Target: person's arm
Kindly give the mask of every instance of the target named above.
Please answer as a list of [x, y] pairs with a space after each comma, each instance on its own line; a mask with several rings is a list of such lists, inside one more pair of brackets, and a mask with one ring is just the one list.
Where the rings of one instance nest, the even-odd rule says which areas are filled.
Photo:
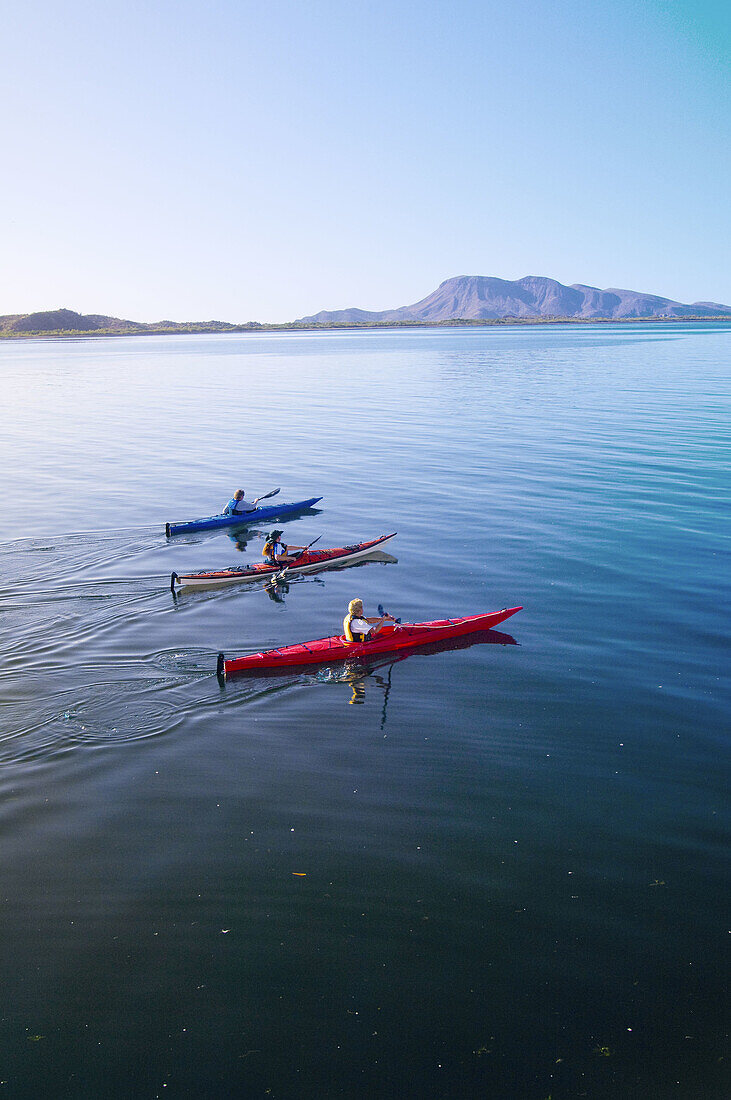
[[374, 632], [378, 631], [386, 621], [395, 621], [394, 617], [388, 614], [387, 614], [382, 617], [369, 617], [364, 620], [370, 624], [375, 624], [374, 628]]

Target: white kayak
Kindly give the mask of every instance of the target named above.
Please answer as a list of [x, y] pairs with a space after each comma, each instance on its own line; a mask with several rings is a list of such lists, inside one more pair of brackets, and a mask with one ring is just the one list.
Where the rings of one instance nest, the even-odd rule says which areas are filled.
[[207, 589], [256, 580], [265, 580], [275, 577], [284, 579], [291, 574], [305, 574], [352, 564], [367, 557], [395, 537], [396, 532], [369, 541], [342, 547], [317, 550], [309, 549], [294, 557], [290, 562], [271, 564], [265, 561], [230, 569], [186, 574], [171, 573], [170, 587], [173, 592], [183, 588]]

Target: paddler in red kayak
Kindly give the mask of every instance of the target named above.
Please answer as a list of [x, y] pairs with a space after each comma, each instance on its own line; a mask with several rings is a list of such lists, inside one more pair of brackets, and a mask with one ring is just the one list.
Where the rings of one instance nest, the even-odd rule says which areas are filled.
[[367, 642], [380, 632], [383, 626], [387, 621], [396, 622], [392, 615], [385, 614], [381, 617], [364, 617], [363, 601], [359, 598], [355, 598], [348, 604], [348, 612], [343, 621], [343, 630], [346, 641], [353, 642]]
[[289, 556], [291, 551], [304, 551], [308, 547], [302, 546], [287, 545], [281, 542], [282, 530], [273, 530], [266, 538], [262, 553], [262, 556], [271, 564], [286, 564], [294, 559]]

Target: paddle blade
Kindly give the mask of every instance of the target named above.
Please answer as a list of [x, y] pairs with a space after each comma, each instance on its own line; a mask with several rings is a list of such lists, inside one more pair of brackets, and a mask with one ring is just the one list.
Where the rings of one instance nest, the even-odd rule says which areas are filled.
[[400, 624], [402, 622], [401, 618], [395, 618], [395, 619], [386, 612], [382, 604], [378, 604], [378, 612], [381, 617], [387, 616], [393, 619], [396, 624]]
[[270, 498], [278, 494], [282, 490], [279, 488], [275, 488], [275, 489], [263, 495], [256, 499], [256, 503], [263, 500]]

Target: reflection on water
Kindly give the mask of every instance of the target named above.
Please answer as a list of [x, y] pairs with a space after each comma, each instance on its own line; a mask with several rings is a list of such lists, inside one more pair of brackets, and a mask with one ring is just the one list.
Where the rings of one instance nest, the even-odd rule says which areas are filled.
[[202, 544], [216, 539], [222, 535], [228, 538], [238, 550], [240, 543], [245, 548], [247, 543], [258, 538], [264, 538], [273, 526], [284, 525], [297, 520], [308, 519], [321, 514], [323, 507], [308, 507], [278, 518], [272, 517], [265, 528], [256, 528], [251, 526], [251, 522], [199, 531], [185, 532], [173, 532], [171, 536], [174, 545], [182, 546]]
[[[262, 676], [286, 677], [297, 672], [312, 675], [319, 683], [332, 684], [349, 684], [352, 694], [347, 701], [350, 705], [366, 703], [366, 684], [371, 681], [383, 689], [384, 697], [380, 729], [385, 726], [388, 698], [392, 684], [392, 673], [394, 666], [412, 657], [422, 656], [468, 649], [476, 645], [487, 644], [506, 646], [519, 644], [513, 636], [497, 630], [487, 630], [464, 636], [431, 643], [395, 657], [382, 655], [371, 662], [361, 656], [356, 662], [346, 661], [312, 671], [305, 666], [300, 669], [281, 669], [265, 670], [255, 675]], [[388, 670], [385, 679], [379, 671], [384, 668]]]
[[393, 662], [388, 668], [387, 678], [374, 671], [367, 672], [346, 668], [343, 673], [338, 679], [349, 684], [351, 688], [351, 696], [348, 700], [349, 705], [366, 703], [366, 677], [370, 677], [383, 691], [384, 698], [381, 724], [379, 728], [383, 729], [385, 725], [388, 696], [390, 691]]
[[[212, 594], [236, 587], [240, 590], [253, 587], [263, 587], [275, 602], [281, 602], [277, 597], [286, 595], [289, 590], [289, 584], [299, 582], [318, 582], [320, 575], [327, 572], [339, 572], [377, 563], [389, 565], [398, 563], [398, 558], [384, 551], [376, 550], [354, 562], [324, 562], [317, 572], [299, 573], [283, 567], [279, 572], [265, 575], [260, 580], [245, 580], [238, 587], [235, 581], [224, 586], [212, 584], [210, 588], [182, 585], [178, 590], [171, 574], [169, 587], [175, 601], [183, 597], [188, 598], [202, 595], [208, 597]], [[252, 561], [240, 566], [223, 566], [218, 568], [234, 568], [238, 570], [251, 567]]]
[[261, 540], [265, 538], [265, 532], [256, 530], [246, 529], [237, 531], [224, 529], [226, 535], [232, 543], [235, 550], [242, 553], [247, 551], [250, 542], [258, 539]]
[[[729, 326], [658, 324], [23, 342], [0, 346], [3, 402], [0, 574], [0, 945], [0, 1079], [11, 1096], [271, 1096], [286, 1100], [404, 1096], [407, 1100], [676, 1097], [726, 1100], [721, 944], [727, 931], [727, 621], [727, 479]], [[246, 485], [280, 482], [292, 500], [323, 493], [322, 509], [277, 523], [295, 545], [398, 529], [399, 566], [357, 573], [359, 595], [409, 621], [524, 605], [515, 635], [429, 656], [429, 648], [367, 664], [275, 672], [219, 685], [214, 673], [217, 652], [258, 651], [339, 631], [354, 576], [335, 570], [273, 588], [247, 584], [170, 600], [170, 574], [220, 568], [260, 553], [262, 526], [165, 540], [162, 514], [207, 515], [241, 477]], [[249, 417], [231, 416], [234, 392], [246, 393]], [[271, 473], [271, 439], [286, 441]]]
[[279, 576], [274, 576], [265, 586], [265, 590], [272, 601], [281, 604], [285, 602], [285, 596], [290, 592], [290, 581]]

